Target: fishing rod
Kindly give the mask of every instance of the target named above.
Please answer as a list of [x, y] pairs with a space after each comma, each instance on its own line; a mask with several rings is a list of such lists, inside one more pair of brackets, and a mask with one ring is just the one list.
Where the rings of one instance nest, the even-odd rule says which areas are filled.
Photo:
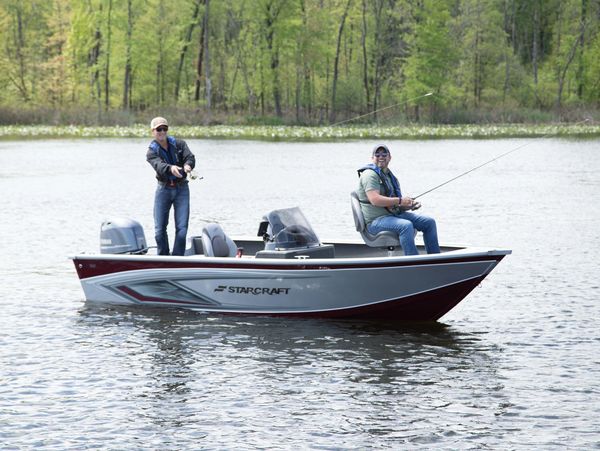
[[329, 125], [332, 127], [348, 122], [361, 118], [392, 108], [417, 100], [421, 98], [426, 97], [433, 95], [433, 92], [430, 92], [423, 95], [418, 96], [396, 104], [389, 106], [361, 115]]
[[[501, 158], [525, 147], [532, 144], [534, 142], [538, 140], [536, 139], [517, 147], [500, 155], [477, 166], [454, 177], [424, 192], [413, 198], [413, 200], [423, 196], [437, 189], [450, 183], [455, 180], [464, 176], [476, 170]], [[549, 133], [542, 136], [538, 139], [541, 139], [558, 134], [558, 132], [552, 132], [554, 133]], [[574, 124], [575, 126], [589, 121], [591, 119], [586, 119]]]

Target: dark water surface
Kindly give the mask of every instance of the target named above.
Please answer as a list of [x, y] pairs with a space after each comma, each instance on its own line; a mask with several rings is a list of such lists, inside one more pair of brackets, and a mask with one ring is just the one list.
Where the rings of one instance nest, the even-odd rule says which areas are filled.
[[[108, 307], [86, 303], [68, 255], [98, 249], [100, 221], [110, 216], [129, 216], [142, 222], [149, 242], [153, 242], [153, 173], [144, 160], [146, 139], [105, 140], [0, 141], [1, 244], [0, 275], [0, 449], [375, 449], [600, 449], [600, 274], [597, 254], [600, 245], [600, 141], [541, 140], [423, 197], [423, 211], [436, 217], [442, 241], [514, 249], [483, 284], [437, 324], [423, 326], [344, 321], [300, 320], [208, 315], [190, 312]], [[276, 143], [190, 140], [203, 180], [192, 182], [191, 233], [197, 233], [206, 221], [219, 222], [229, 235], [254, 235], [262, 215], [274, 208], [300, 206], [321, 238], [355, 238], [348, 197], [356, 182], [355, 169], [367, 161], [373, 142], [323, 143]], [[415, 195], [526, 142], [521, 140], [465, 141], [391, 141], [392, 164], [405, 192]]]

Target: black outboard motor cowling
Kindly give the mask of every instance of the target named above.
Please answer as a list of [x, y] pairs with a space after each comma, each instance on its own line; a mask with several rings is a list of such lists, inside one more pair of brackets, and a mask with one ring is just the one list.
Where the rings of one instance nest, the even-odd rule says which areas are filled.
[[101, 226], [100, 237], [100, 252], [103, 254], [145, 254], [148, 250], [143, 228], [139, 222], [128, 218], [114, 218], [104, 221]]

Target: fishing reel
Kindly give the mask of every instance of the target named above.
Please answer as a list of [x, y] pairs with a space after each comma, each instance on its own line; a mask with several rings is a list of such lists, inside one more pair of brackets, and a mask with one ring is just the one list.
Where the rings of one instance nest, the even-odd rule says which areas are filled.
[[188, 175], [189, 180], [202, 180], [203, 178], [203, 176], [199, 176], [199, 174], [194, 170], [193, 170], [186, 174]]
[[413, 202], [410, 207], [397, 206], [389, 208], [387, 209], [393, 213], [412, 211], [417, 210], [421, 208], [421, 203], [417, 201], [413, 201]]

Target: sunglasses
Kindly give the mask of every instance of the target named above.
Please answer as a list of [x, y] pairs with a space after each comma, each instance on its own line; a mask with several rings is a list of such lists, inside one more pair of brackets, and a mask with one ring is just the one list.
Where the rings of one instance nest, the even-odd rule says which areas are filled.
[[388, 152], [375, 152], [374, 156], [377, 157], [387, 157], [389, 155]]
[[162, 127], [157, 127], [155, 130], [158, 132], [166, 132], [168, 129], [168, 127], [160, 126]]

